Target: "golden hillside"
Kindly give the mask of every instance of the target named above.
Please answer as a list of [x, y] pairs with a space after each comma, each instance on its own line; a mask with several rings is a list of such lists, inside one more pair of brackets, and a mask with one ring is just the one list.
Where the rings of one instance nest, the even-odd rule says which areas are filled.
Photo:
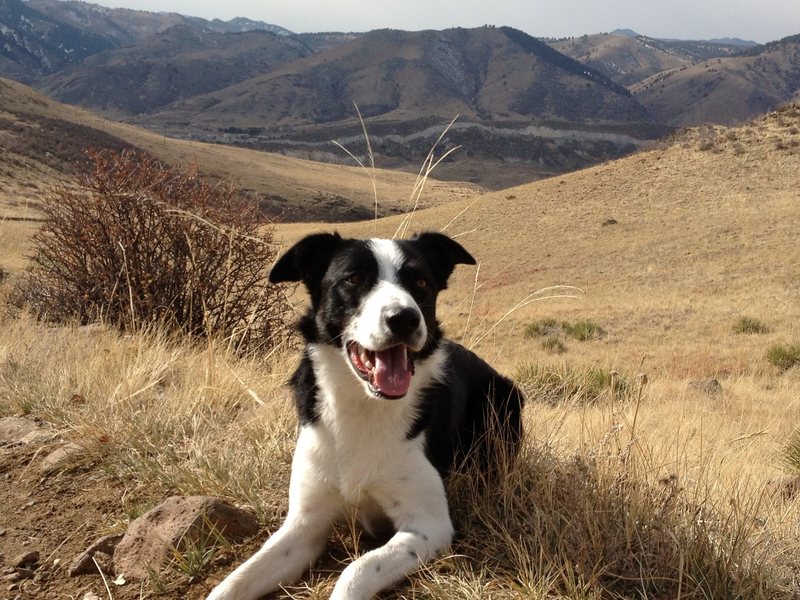
[[[128, 144], [138, 147], [171, 164], [196, 163], [201, 172], [213, 178], [225, 179], [266, 199], [273, 212], [284, 213], [291, 219], [308, 214], [346, 216], [351, 213], [372, 214], [374, 199], [368, 171], [355, 167], [326, 164], [238, 148], [173, 139], [139, 128], [109, 121], [87, 111], [52, 101], [22, 85], [0, 77], [0, 217], [27, 215], [39, 195], [54, 183], [72, 180], [66, 167], [80, 159], [87, 146], [114, 147]], [[379, 169], [376, 177], [384, 214], [407, 210], [416, 175]], [[431, 182], [425, 200], [428, 205], [476, 195], [481, 189], [473, 184]]]
[[[508, 316], [493, 344], [518, 346], [524, 323], [546, 315], [592, 317], [609, 333], [603, 340], [577, 352], [581, 360], [631, 364], [648, 355], [647, 362], [688, 375], [712, 375], [760, 368], [763, 352], [742, 339], [714, 345], [740, 315], [762, 316], [786, 336], [799, 334], [800, 249], [795, 241], [798, 224], [797, 191], [800, 187], [800, 108], [796, 105], [739, 128], [710, 127], [685, 131], [663, 147], [582, 171], [419, 212], [413, 216], [410, 231], [440, 227], [457, 237], [481, 262], [470, 327], [482, 322], [478, 335], [530, 293], [555, 284], [575, 285], [584, 291], [583, 299], [537, 302]], [[458, 270], [448, 299], [462, 317], [452, 318], [451, 333], [457, 333], [471, 304], [475, 270], [463, 267]], [[395, 217], [377, 222], [336, 227], [344, 233], [357, 235], [394, 234], [402, 219]], [[282, 227], [286, 239], [327, 225]], [[503, 352], [502, 362], [514, 365], [523, 355]], [[696, 348], [696, 357], [685, 354], [689, 344]], [[702, 357], [720, 353], [720, 362]], [[696, 347], [697, 340], [707, 340], [709, 346]]]

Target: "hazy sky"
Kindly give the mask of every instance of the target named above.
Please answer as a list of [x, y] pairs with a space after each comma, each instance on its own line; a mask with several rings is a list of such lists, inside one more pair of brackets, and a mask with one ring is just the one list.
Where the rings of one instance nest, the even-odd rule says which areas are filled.
[[228, 19], [241, 16], [276, 24], [296, 32], [321, 31], [362, 31], [387, 27], [410, 30], [474, 27], [488, 24], [513, 26], [535, 36], [563, 37], [610, 31], [617, 28], [631, 28], [641, 34], [663, 38], [702, 39], [733, 37], [753, 40], [761, 43], [800, 33], [800, 0], [470, 0], [455, 1], [415, 0], [230, 0], [221, 3], [217, 0], [95, 0], [98, 4], [154, 11], [174, 12], [199, 17]]

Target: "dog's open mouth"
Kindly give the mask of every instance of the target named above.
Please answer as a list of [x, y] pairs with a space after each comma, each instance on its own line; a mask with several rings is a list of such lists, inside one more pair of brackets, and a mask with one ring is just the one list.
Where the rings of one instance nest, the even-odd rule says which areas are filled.
[[402, 344], [378, 351], [367, 350], [354, 341], [347, 344], [347, 352], [349, 359], [357, 374], [368, 383], [373, 393], [381, 397], [389, 399], [397, 399], [405, 396], [410, 386], [414, 370], [413, 358], [407, 346]]

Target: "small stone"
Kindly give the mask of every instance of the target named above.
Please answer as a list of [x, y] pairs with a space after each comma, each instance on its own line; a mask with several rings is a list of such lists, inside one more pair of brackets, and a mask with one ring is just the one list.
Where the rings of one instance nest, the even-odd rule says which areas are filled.
[[18, 441], [22, 444], [43, 444], [52, 441], [57, 437], [57, 433], [40, 428], [30, 432]]
[[74, 443], [69, 443], [55, 450], [45, 457], [40, 467], [40, 471], [44, 474], [49, 474], [59, 470], [64, 470], [73, 467], [81, 461], [87, 454], [86, 448]]
[[69, 576], [72, 577], [83, 574], [93, 574], [98, 572], [98, 565], [102, 573], [110, 575], [114, 573], [113, 560], [112, 556], [116, 546], [122, 538], [124, 534], [112, 534], [100, 538], [96, 541], [85, 551], [73, 560], [68, 569]]
[[2, 580], [5, 581], [10, 582], [14, 582], [18, 581], [23, 578], [22, 577], [19, 573], [15, 571], [13, 573], [2, 576]]
[[82, 600], [101, 600], [99, 596], [93, 592], [89, 591], [90, 592], [86, 592], [82, 598]]
[[0, 419], [0, 446], [20, 443], [25, 436], [40, 428], [33, 420], [20, 417], [6, 417]]
[[134, 521], [114, 551], [114, 564], [116, 573], [124, 574], [128, 579], [147, 579], [150, 569], [157, 569], [170, 558], [172, 552], [183, 544], [191, 543], [199, 538], [208, 527], [213, 527], [228, 540], [242, 539], [258, 532], [258, 522], [254, 515], [215, 498], [199, 496], [182, 497], [177, 496], [170, 498]]
[[690, 388], [709, 395], [716, 395], [723, 392], [723, 388], [717, 379], [713, 378], [705, 378], [707, 379], [696, 380], [689, 383]]
[[17, 569], [24, 568], [28, 566], [37, 564], [41, 555], [35, 550], [19, 554], [10, 560], [10, 564]]

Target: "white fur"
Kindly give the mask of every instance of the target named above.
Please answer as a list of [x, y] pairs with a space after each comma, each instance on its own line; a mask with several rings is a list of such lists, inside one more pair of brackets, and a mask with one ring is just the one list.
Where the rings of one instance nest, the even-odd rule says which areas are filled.
[[[308, 348], [319, 390], [317, 422], [301, 427], [293, 460], [287, 520], [253, 557], [244, 563], [210, 593], [209, 600], [253, 600], [281, 586], [295, 581], [323, 552], [333, 523], [353, 510], [368, 532], [383, 517], [388, 517], [398, 531], [386, 544], [361, 556], [343, 571], [330, 598], [337, 600], [365, 600], [397, 581], [443, 551], [451, 542], [453, 532], [442, 479], [425, 455], [423, 435], [409, 441], [406, 436], [417, 416], [416, 402], [422, 389], [431, 384], [442, 372], [445, 356], [441, 348], [419, 363], [406, 396], [395, 400], [376, 399], [351, 370], [345, 350], [322, 344], [311, 344]], [[353, 325], [346, 334], [363, 346], [378, 349], [387, 337], [381, 313], [388, 307], [418, 307], [409, 293], [400, 286], [396, 276], [402, 256], [395, 242], [374, 239], [371, 244], [379, 264], [381, 280], [366, 298]], [[422, 320], [420, 348], [427, 334]]]
[[[412, 308], [421, 314], [415, 300], [407, 290], [400, 285], [397, 273], [402, 265], [402, 254], [395, 241], [382, 239], [373, 239], [368, 242], [378, 263], [378, 282], [363, 300], [359, 311], [344, 333], [345, 339], [356, 341], [362, 347], [372, 350], [382, 350], [388, 347], [392, 334], [387, 325], [384, 315], [393, 310]], [[420, 318], [420, 324], [410, 345], [412, 349], [418, 351], [423, 347], [427, 336], [427, 330], [424, 320]]]

